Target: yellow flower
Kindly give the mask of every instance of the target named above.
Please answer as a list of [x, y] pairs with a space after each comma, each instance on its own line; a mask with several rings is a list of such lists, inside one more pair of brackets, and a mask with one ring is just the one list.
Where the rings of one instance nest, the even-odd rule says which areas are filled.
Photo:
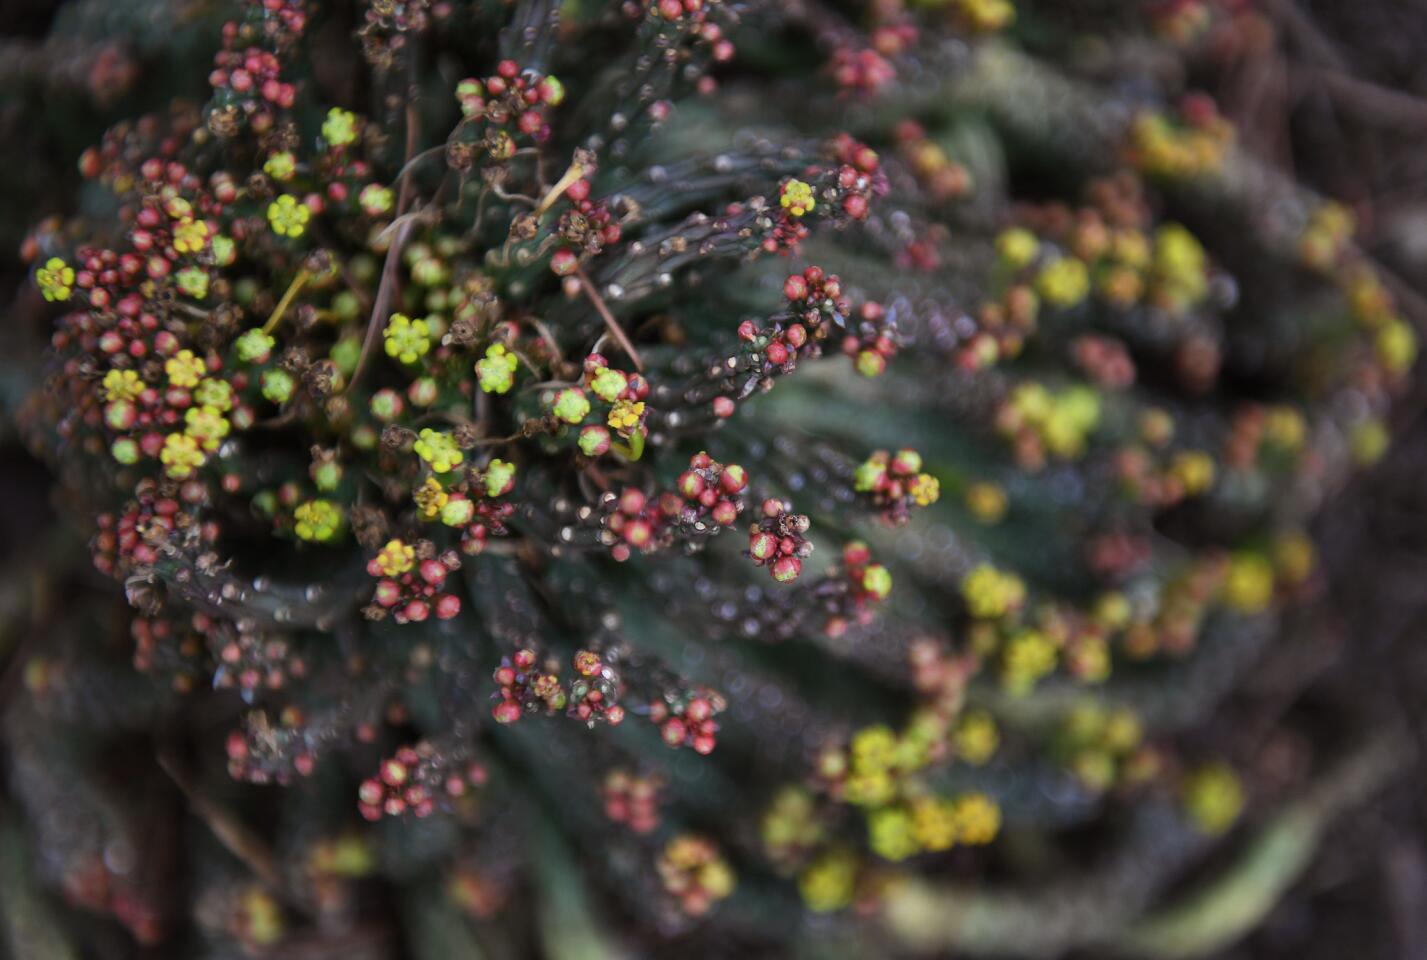
[[799, 891], [807, 908], [815, 912], [824, 913], [842, 909], [851, 903], [854, 896], [858, 864], [853, 855], [845, 851], [834, 851], [822, 855], [815, 860], [803, 871], [798, 880]]
[[165, 465], [167, 474], [174, 479], [183, 479], [191, 475], [195, 469], [202, 466], [205, 461], [205, 455], [200, 449], [198, 440], [183, 433], [174, 433], [167, 436], [160, 454], [160, 460]]
[[294, 238], [302, 235], [311, 216], [311, 210], [292, 195], [285, 193], [268, 205], [267, 216], [273, 231], [279, 235]]
[[356, 137], [356, 118], [354, 114], [343, 109], [334, 107], [329, 112], [322, 126], [322, 136], [331, 146], [344, 146], [355, 141]]
[[644, 413], [645, 405], [642, 401], [632, 401], [621, 399], [612, 406], [607, 419], [609, 427], [621, 432], [625, 432], [637, 426], [640, 422]]
[[1212, 456], [1201, 450], [1187, 450], [1177, 453], [1171, 465], [1171, 472], [1183, 488], [1185, 495], [1192, 497], [1206, 492], [1213, 486], [1216, 470]]
[[1071, 257], [1062, 257], [1051, 261], [1042, 267], [1036, 278], [1036, 287], [1043, 299], [1054, 306], [1069, 307], [1079, 303], [1084, 299], [1089, 289], [1089, 276], [1086, 266], [1081, 260]]
[[222, 439], [227, 436], [230, 430], [230, 423], [217, 408], [210, 406], [191, 407], [185, 414], [186, 434], [196, 440], [205, 451], [211, 452], [217, 449]]
[[1026, 693], [1039, 679], [1053, 670], [1057, 659], [1057, 649], [1053, 641], [1044, 633], [1038, 630], [1028, 628], [1017, 631], [1005, 644], [1001, 675], [1002, 684], [1012, 694]]
[[900, 861], [914, 854], [919, 850], [913, 818], [906, 810], [899, 807], [886, 807], [872, 812], [868, 818], [869, 845], [874, 853], [886, 860]]
[[60, 258], [52, 257], [36, 272], [36, 281], [46, 301], [65, 301], [70, 298], [75, 278], [75, 271]]
[[1202, 832], [1213, 835], [1222, 834], [1236, 821], [1244, 805], [1243, 791], [1237, 776], [1227, 765], [1216, 763], [1200, 768], [1189, 775], [1183, 785], [1183, 803], [1188, 816]]
[[294, 529], [298, 537], [304, 540], [321, 542], [331, 540], [341, 528], [343, 518], [341, 510], [336, 504], [324, 499], [316, 499], [304, 503], [298, 506], [294, 513], [295, 524]]
[[782, 186], [780, 205], [791, 215], [795, 217], [800, 217], [814, 209], [816, 205], [812, 187], [806, 183], [796, 179], [791, 179]]
[[912, 815], [916, 840], [921, 847], [930, 851], [945, 851], [955, 844], [959, 832], [954, 803], [942, 798], [922, 797], [912, 803]]
[[132, 400], [138, 397], [147, 386], [133, 369], [111, 370], [104, 376], [102, 384], [105, 394], [107, 401]]
[[429, 325], [425, 319], [413, 320], [401, 313], [393, 313], [389, 319], [384, 331], [385, 352], [405, 364], [412, 364], [429, 351], [431, 344]]
[[201, 405], [210, 406], [221, 412], [226, 412], [232, 408], [232, 387], [227, 381], [219, 379], [203, 379], [193, 393], [194, 401]]
[[206, 245], [209, 235], [209, 229], [207, 223], [201, 220], [186, 219], [175, 225], [173, 233], [173, 247], [179, 254], [196, 254], [203, 250]]
[[196, 387], [206, 371], [204, 361], [189, 350], [185, 349], [166, 361], [165, 370], [172, 386], [184, 388]]
[[962, 593], [972, 616], [979, 619], [991, 619], [1000, 617], [1021, 605], [1025, 597], [1025, 584], [1014, 574], [1004, 573], [989, 565], [982, 564], [969, 573], [962, 582]]
[[432, 520], [436, 518], [449, 500], [449, 495], [434, 477], [428, 477], [413, 493], [413, 498], [423, 519]]
[[958, 842], [970, 845], [982, 845], [991, 843], [998, 834], [1001, 823], [1001, 814], [998, 805], [983, 793], [973, 792], [958, 796], [953, 802], [953, 813], [957, 826]]
[[909, 485], [909, 492], [915, 502], [921, 506], [927, 506], [934, 503], [939, 499], [940, 491], [940, 485], [938, 480], [930, 474], [923, 473], [916, 476]]
[[385, 576], [393, 577], [407, 572], [413, 568], [415, 552], [413, 547], [406, 544], [400, 539], [392, 539], [381, 549], [376, 558], [376, 563], [378, 567]]
[[962, 716], [957, 725], [954, 735], [954, 741], [957, 757], [970, 765], [977, 766], [984, 764], [993, 756], [999, 744], [999, 735], [994, 719], [985, 710], [970, 711]]
[[966, 507], [978, 521], [988, 524], [995, 524], [1003, 518], [1007, 510], [1008, 500], [1004, 491], [998, 485], [987, 482], [976, 482], [967, 487], [964, 496]]
[[1004, 261], [1011, 266], [1018, 269], [1030, 264], [1038, 253], [1040, 244], [1035, 234], [1025, 228], [1010, 228], [1002, 232], [996, 237], [995, 244], [997, 252]]
[[1239, 552], [1231, 558], [1223, 590], [1225, 603], [1234, 611], [1244, 614], [1260, 613], [1267, 608], [1273, 597], [1275, 582], [1273, 567], [1264, 556], [1253, 552]]
[[464, 455], [451, 435], [423, 427], [413, 448], [420, 458], [429, 464], [434, 472], [440, 474], [446, 473], [464, 461]]
[[887, 769], [893, 763], [897, 744], [896, 736], [889, 727], [881, 724], [864, 728], [855, 735], [850, 743], [854, 769], [860, 772], [867, 772]]

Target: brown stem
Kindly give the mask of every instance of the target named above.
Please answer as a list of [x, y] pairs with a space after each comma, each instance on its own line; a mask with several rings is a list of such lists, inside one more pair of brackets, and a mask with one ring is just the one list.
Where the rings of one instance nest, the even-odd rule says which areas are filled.
[[575, 275], [579, 281], [582, 289], [604, 321], [610, 333], [620, 345], [641, 373], [645, 367], [637, 351], [595, 288], [584, 269], [583, 265], [576, 265]]

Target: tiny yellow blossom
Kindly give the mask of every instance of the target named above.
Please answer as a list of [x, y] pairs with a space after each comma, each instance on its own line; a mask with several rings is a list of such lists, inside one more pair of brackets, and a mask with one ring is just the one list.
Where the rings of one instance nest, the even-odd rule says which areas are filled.
[[311, 216], [311, 210], [294, 196], [289, 194], [283, 194], [269, 204], [267, 211], [267, 217], [274, 232], [281, 236], [296, 238], [302, 235]]
[[782, 186], [780, 204], [791, 216], [800, 217], [814, 209], [816, 205], [812, 187], [806, 183], [796, 179], [792, 179]]
[[410, 571], [414, 565], [415, 551], [413, 547], [405, 543], [400, 539], [392, 539], [381, 549], [376, 558], [376, 564], [384, 576], [393, 577]]
[[173, 232], [173, 247], [179, 254], [195, 254], [201, 252], [207, 244], [210, 229], [205, 221], [192, 219], [186, 219], [175, 226]]
[[167, 436], [160, 454], [160, 460], [165, 465], [167, 474], [174, 479], [184, 479], [191, 475], [195, 469], [202, 466], [205, 461], [205, 456], [201, 449], [197, 439], [182, 433], [174, 433]]
[[106, 400], [111, 401], [136, 399], [147, 386], [133, 369], [124, 370], [111, 370], [103, 377], [102, 384]]
[[432, 520], [438, 517], [442, 509], [449, 500], [449, 496], [435, 477], [429, 477], [412, 493], [422, 519]]
[[75, 270], [58, 257], [52, 257], [36, 272], [36, 281], [46, 301], [65, 301], [70, 298], [75, 278]]
[[176, 387], [187, 388], [197, 387], [206, 370], [205, 363], [190, 350], [184, 349], [166, 361], [164, 368], [171, 384]]
[[957, 823], [958, 842], [970, 845], [982, 845], [991, 843], [998, 834], [1001, 823], [1001, 813], [998, 805], [983, 793], [973, 792], [958, 796], [953, 802], [954, 817]]
[[627, 432], [639, 424], [644, 414], [645, 404], [641, 401], [631, 401], [622, 399], [615, 402], [610, 411], [607, 420], [609, 427], [621, 432]]

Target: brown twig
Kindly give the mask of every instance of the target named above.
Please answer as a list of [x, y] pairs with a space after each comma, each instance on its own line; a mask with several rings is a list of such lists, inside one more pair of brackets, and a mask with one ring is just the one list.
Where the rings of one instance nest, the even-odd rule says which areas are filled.
[[633, 362], [637, 370], [643, 371], [644, 365], [637, 351], [595, 288], [584, 269], [583, 265], [576, 265], [575, 275], [580, 283], [582, 289], [604, 321], [610, 333]]
[[191, 779], [171, 755], [160, 753], [157, 758], [159, 765], [185, 796], [194, 814], [201, 819], [223, 846], [246, 865], [266, 885], [275, 891], [282, 891], [284, 887], [276, 856], [262, 841], [226, 810], [197, 791]]

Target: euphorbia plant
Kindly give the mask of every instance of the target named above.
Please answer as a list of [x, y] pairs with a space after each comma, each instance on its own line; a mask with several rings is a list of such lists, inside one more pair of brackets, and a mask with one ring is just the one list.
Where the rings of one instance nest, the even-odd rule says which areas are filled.
[[[585, 957], [643, 933], [714, 953], [730, 940], [778, 956], [793, 941], [883, 922], [908, 945], [1044, 955], [1138, 938], [1155, 895], [1236, 819], [1254, 792], [1189, 736], [1318, 581], [1307, 521], [1351, 467], [1382, 454], [1385, 418], [1415, 356], [1415, 339], [1339, 211], [1277, 181], [1288, 217], [1246, 220], [1258, 270], [1305, 273], [1333, 302], [1268, 351], [1249, 332], [1230, 263], [1179, 219], [1204, 196], [1232, 196], [1243, 164], [1230, 129], [1203, 97], [1106, 106], [991, 35], [1014, 22], [1007, 2], [883, 3], [857, 15], [814, 4], [679, 0], [613, 3], [244, 0], [218, 32], [208, 100], [114, 127], [79, 163], [105, 205], [34, 231], [26, 247], [55, 322], [46, 377], [25, 411], [29, 437], [56, 468], [67, 514], [90, 535], [95, 565], [127, 601], [132, 659], [153, 709], [128, 729], [94, 728], [94, 744], [162, 719], [157, 751], [217, 841], [193, 841], [191, 902], [167, 903], [105, 853], [133, 824], [123, 799], [85, 794], [105, 823], [93, 836], [38, 836], [53, 875], [80, 905], [119, 916], [141, 940], [236, 942], [253, 951], [362, 928], [354, 904], [441, 930], [422, 956], [452, 956], [468, 933], [439, 919], [467, 913], [516, 943], [562, 949], [546, 905], [589, 914]], [[1124, 824], [1126, 854], [1081, 891], [1117, 905], [1082, 921], [1026, 925], [1021, 905], [1039, 866], [1000, 852], [1007, 831], [1055, 845], [1090, 823]], [[1066, 169], [1027, 198], [961, 135], [988, 116], [1015, 134], [1037, 94], [1079, 125], [1074, 136], [1024, 148], [1066, 153]], [[7, 734], [22, 770], [38, 723], [64, 711], [70, 661], [97, 655], [82, 643], [38, 650]], [[966, 895], [984, 912], [974, 930], [934, 919]], [[20, 773], [18, 792], [38, 817], [48, 794]]]

